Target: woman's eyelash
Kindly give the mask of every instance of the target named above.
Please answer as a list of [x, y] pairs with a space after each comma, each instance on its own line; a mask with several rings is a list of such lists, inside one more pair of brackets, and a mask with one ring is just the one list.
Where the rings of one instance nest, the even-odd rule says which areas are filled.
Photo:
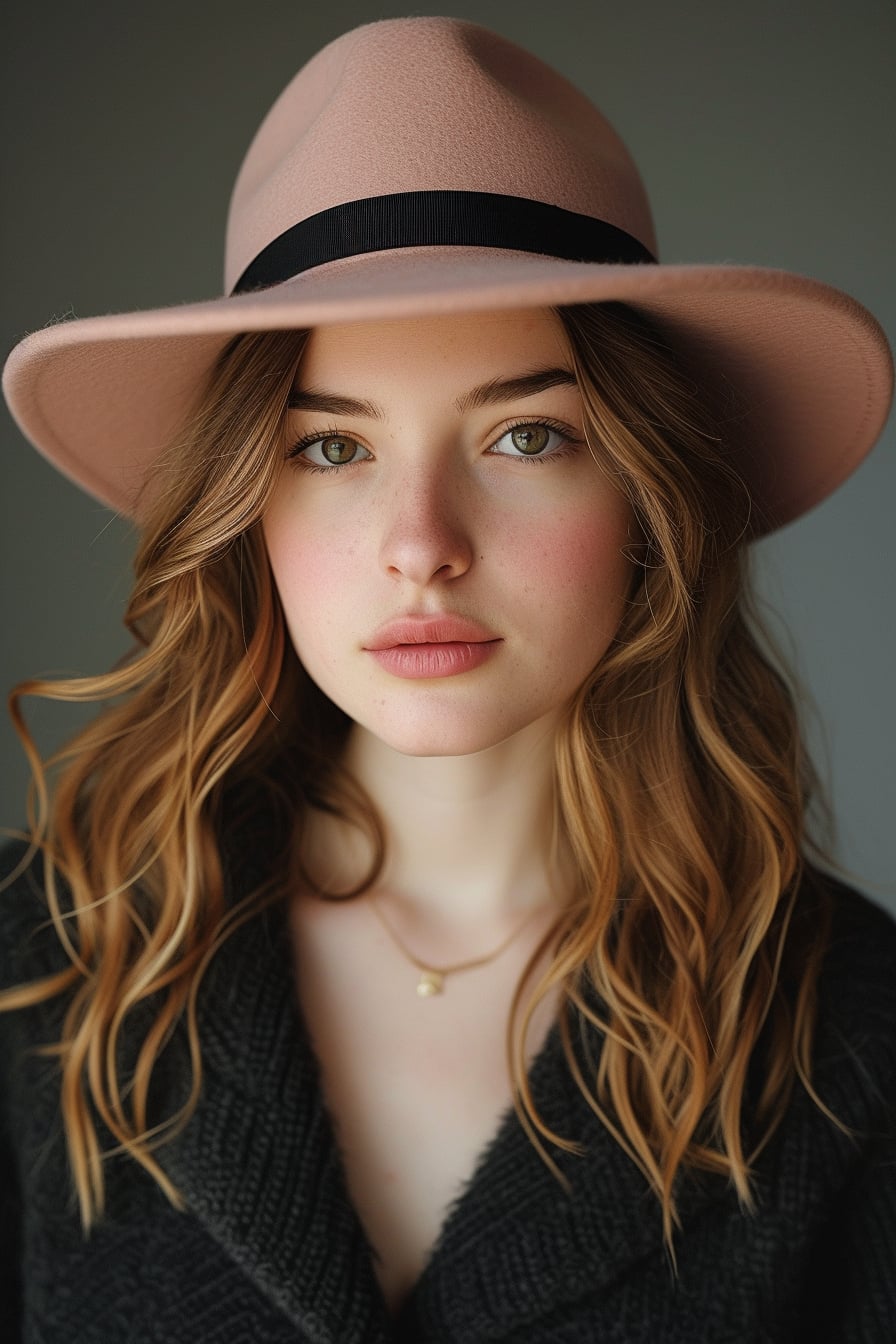
[[[529, 455], [523, 454], [496, 453], [492, 455], [509, 457], [513, 460], [529, 463], [541, 463], [564, 456], [584, 442], [573, 434], [567, 426], [553, 419], [543, 417], [539, 419], [521, 418], [506, 426], [495, 439], [491, 448], [516, 429], [522, 427], [542, 427], [553, 431], [564, 440], [564, 446], [547, 453]], [[335, 463], [325, 466], [310, 461], [302, 455], [305, 449], [327, 438], [346, 438], [363, 448], [363, 444], [342, 432], [335, 426], [310, 430], [291, 446], [287, 453], [287, 460], [299, 461], [305, 470], [325, 474], [360, 465], [366, 459], [340, 464]]]

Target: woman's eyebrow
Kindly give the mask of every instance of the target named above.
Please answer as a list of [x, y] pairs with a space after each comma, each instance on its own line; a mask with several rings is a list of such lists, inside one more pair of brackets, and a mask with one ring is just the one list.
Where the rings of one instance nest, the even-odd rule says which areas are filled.
[[[577, 380], [572, 370], [559, 366], [535, 370], [531, 373], [500, 379], [496, 378], [474, 388], [455, 400], [455, 407], [460, 414], [488, 405], [534, 395], [556, 385], [577, 386]], [[351, 398], [320, 388], [294, 388], [290, 395], [288, 405], [291, 410], [312, 410], [379, 420], [386, 420], [385, 412], [373, 402]]]

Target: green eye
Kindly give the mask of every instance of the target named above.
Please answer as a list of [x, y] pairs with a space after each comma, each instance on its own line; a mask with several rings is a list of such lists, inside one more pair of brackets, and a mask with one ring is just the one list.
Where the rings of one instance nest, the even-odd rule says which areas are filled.
[[535, 455], [543, 451], [547, 447], [550, 437], [550, 431], [546, 426], [539, 424], [519, 426], [512, 430], [509, 436], [514, 447], [519, 451], [528, 456]]
[[581, 442], [560, 422], [545, 421], [519, 421], [507, 428], [489, 450], [492, 454], [518, 460], [547, 461], [564, 456]]
[[299, 461], [306, 468], [325, 471], [329, 468], [355, 464], [371, 457], [370, 453], [357, 441], [334, 430], [326, 431], [322, 433], [318, 430], [307, 434], [293, 446], [288, 455], [290, 459]]
[[357, 453], [358, 445], [348, 438], [330, 437], [320, 441], [320, 452], [327, 461], [335, 465], [343, 464], [352, 460]]

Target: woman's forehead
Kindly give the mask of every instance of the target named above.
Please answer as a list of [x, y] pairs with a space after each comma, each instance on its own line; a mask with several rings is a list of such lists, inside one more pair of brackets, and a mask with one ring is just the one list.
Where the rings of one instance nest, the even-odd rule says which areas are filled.
[[312, 329], [295, 376], [297, 389], [326, 389], [360, 397], [385, 396], [387, 390], [432, 384], [454, 395], [493, 380], [513, 378], [547, 368], [572, 370], [568, 338], [558, 315], [550, 308], [527, 308], [337, 324]]
[[499, 359], [505, 351], [513, 355], [530, 348], [545, 347], [558, 351], [567, 348], [567, 339], [562, 322], [552, 308], [508, 308], [469, 313], [438, 313], [431, 316], [339, 323], [312, 328], [302, 358], [302, 367], [348, 364], [362, 356], [376, 363], [377, 357], [384, 362], [397, 352], [411, 353], [418, 359], [425, 355], [458, 359], [481, 359], [486, 351]]

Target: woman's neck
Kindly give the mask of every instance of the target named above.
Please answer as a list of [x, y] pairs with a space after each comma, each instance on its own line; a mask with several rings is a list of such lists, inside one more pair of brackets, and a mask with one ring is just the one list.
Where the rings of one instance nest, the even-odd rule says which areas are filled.
[[[563, 903], [569, 896], [569, 860], [554, 842], [554, 739], [556, 720], [540, 720], [495, 747], [467, 756], [415, 757], [398, 753], [361, 727], [352, 729], [343, 757], [344, 764], [372, 797], [385, 826], [388, 859], [375, 888], [408, 918], [439, 933], [498, 930], [534, 910]], [[312, 871], [327, 884], [353, 885], [363, 873], [370, 857], [366, 840], [343, 823], [316, 813], [309, 828], [307, 857]]]

